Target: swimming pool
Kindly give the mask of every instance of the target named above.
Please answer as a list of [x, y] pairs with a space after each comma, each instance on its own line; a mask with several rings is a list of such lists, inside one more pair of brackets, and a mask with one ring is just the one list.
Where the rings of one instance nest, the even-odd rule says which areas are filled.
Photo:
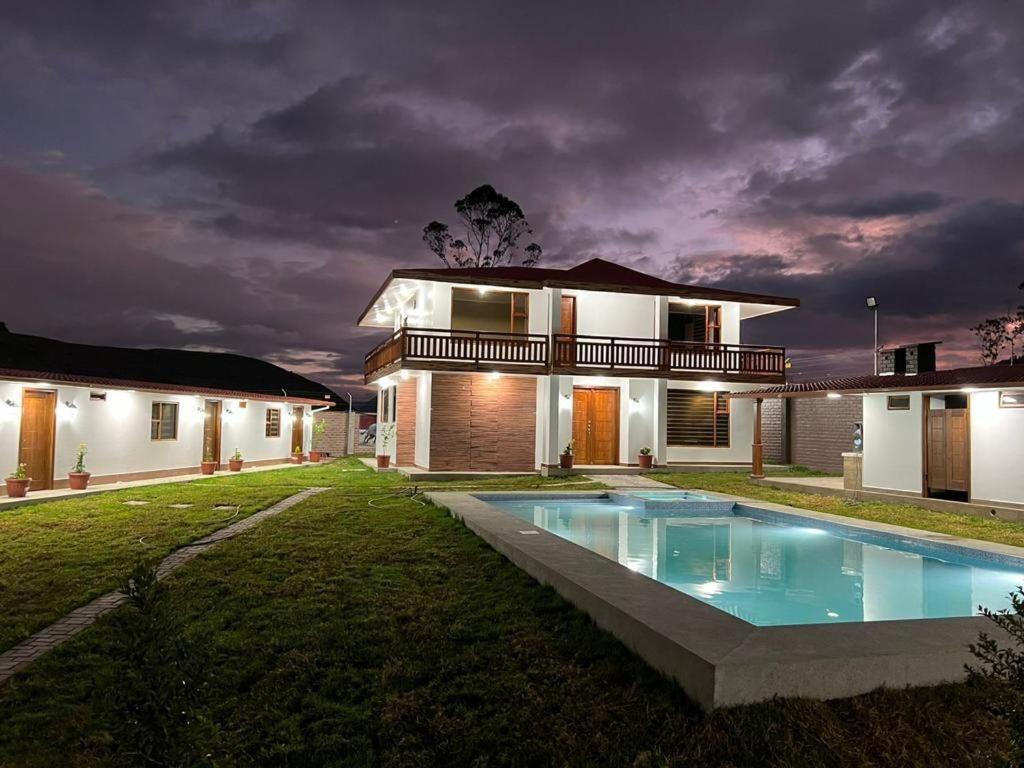
[[1008, 594], [1024, 581], [1024, 560], [908, 536], [896, 536], [846, 525], [833, 524], [700, 494], [660, 492], [611, 492], [600, 498], [556, 498], [479, 494], [475, 497], [505, 512], [717, 608], [757, 627], [976, 616], [979, 604], [994, 609], [1010, 606]]

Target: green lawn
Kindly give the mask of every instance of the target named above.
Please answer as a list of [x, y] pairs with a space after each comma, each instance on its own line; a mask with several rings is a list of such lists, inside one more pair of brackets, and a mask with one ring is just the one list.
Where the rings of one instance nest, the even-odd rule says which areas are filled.
[[[840, 702], [780, 701], [702, 715], [679, 691], [547, 588], [535, 583], [444, 512], [405, 497], [380, 498], [403, 483], [394, 476], [340, 472], [342, 466], [294, 470], [332, 480], [316, 482], [336, 486], [191, 562], [171, 578], [171, 598], [191, 640], [201, 644], [209, 683], [201, 713], [212, 725], [203, 750], [217, 765], [456, 766], [858, 766], [988, 766], [1006, 763], [1010, 743], [1003, 725], [984, 712], [982, 692], [965, 685], [877, 693]], [[115, 750], [104, 703], [122, 647], [107, 618], [0, 688], [0, 766], [108, 765]], [[236, 479], [243, 486], [278, 487], [287, 480], [252, 475]], [[724, 491], [741, 478], [687, 476]], [[493, 487], [555, 484], [534, 478], [488, 485]]]
[[827, 513], [926, 530], [962, 537], [996, 542], [1024, 547], [1024, 524], [971, 516], [933, 511], [909, 504], [869, 501], [858, 501], [803, 492], [778, 489], [753, 483], [742, 473], [673, 473], [655, 475], [656, 479], [684, 489], [700, 489], [747, 497]]

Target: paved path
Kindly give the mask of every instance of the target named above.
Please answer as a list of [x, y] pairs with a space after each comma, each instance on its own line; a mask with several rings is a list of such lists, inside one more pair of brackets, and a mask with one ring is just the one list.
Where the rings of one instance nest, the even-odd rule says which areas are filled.
[[587, 478], [604, 484], [612, 488], [664, 489], [679, 490], [674, 486], [655, 480], [647, 475], [587, 474]]
[[[113, 591], [97, 598], [73, 611], [0, 655], [0, 685], [39, 657], [58, 646], [92, 624], [102, 615], [124, 604], [128, 598], [119, 591]], [[183, 546], [166, 557], [157, 568], [158, 579], [164, 579], [175, 570], [222, 541], [236, 536], [254, 527], [264, 520], [282, 512], [312, 496], [328, 489], [315, 486], [289, 497], [268, 508]]]

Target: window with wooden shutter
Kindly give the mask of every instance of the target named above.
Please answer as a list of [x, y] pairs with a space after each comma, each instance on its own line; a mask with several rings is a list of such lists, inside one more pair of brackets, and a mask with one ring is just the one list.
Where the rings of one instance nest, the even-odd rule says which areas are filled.
[[265, 427], [265, 436], [268, 438], [275, 438], [280, 437], [281, 431], [281, 411], [277, 408], [267, 408], [266, 412]]
[[178, 403], [154, 402], [152, 406], [151, 423], [151, 440], [172, 440], [177, 438], [178, 412]]
[[669, 389], [667, 395], [667, 442], [670, 447], [729, 447], [730, 412], [729, 401], [726, 393], [720, 393]]

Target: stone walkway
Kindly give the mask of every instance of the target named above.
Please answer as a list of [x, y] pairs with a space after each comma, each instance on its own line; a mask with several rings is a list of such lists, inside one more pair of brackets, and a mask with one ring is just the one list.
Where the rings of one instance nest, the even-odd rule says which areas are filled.
[[[119, 591], [113, 591], [97, 598], [71, 612], [0, 655], [0, 684], [44, 654], [60, 645], [93, 623], [102, 615], [124, 604], [128, 598]], [[311, 497], [328, 489], [314, 486], [287, 498], [270, 507], [183, 546], [166, 557], [157, 568], [158, 579], [163, 579], [180, 567], [220, 542], [234, 537], [249, 530], [264, 520], [280, 513]]]
[[636, 488], [641, 489], [660, 489], [679, 490], [674, 486], [655, 480], [647, 475], [589, 474], [585, 477], [616, 489]]

